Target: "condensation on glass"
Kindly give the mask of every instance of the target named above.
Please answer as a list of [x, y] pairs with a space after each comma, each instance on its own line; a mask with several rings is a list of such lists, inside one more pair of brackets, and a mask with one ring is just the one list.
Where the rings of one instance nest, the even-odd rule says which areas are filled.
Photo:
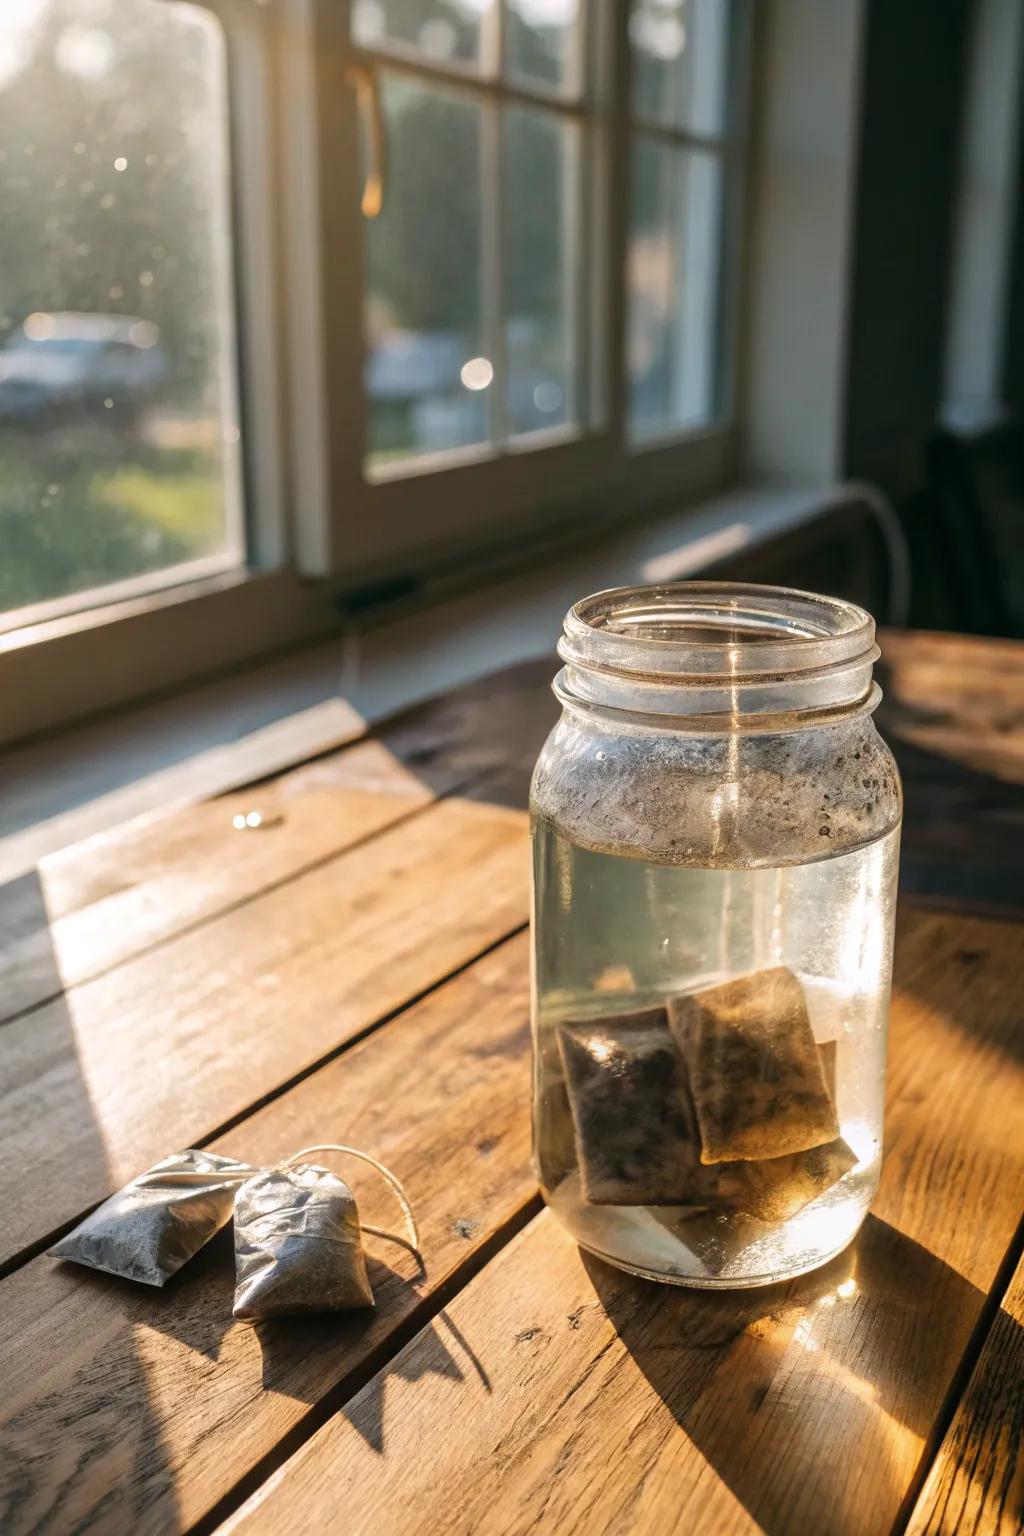
[[537, 763], [531, 797], [534, 856], [534, 1156], [545, 1198], [582, 1246], [630, 1271], [682, 1285], [734, 1287], [769, 1283], [816, 1268], [847, 1245], [862, 1222], [878, 1184], [901, 795], [896, 765], [871, 720], [880, 694], [871, 673], [878, 654], [870, 615], [848, 603], [775, 588], [697, 583], [613, 591], [582, 601], [567, 614], [555, 690], [564, 710]]
[[0, 199], [4, 208], [0, 282], [0, 612], [45, 603], [210, 557], [242, 557], [230, 269], [228, 127], [225, 48], [221, 26], [209, 10], [182, 0], [10, 0], [0, 10]]

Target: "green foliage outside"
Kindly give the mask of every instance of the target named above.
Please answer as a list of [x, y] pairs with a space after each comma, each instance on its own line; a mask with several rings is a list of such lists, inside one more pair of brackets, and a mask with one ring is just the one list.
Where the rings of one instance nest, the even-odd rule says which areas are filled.
[[130, 457], [112, 440], [77, 441], [60, 447], [45, 439], [6, 439], [0, 446], [0, 612], [187, 561], [208, 544], [210, 528], [219, 529], [223, 518], [222, 491], [206, 454], [193, 450], [154, 450], [133, 443]]
[[[0, 419], [0, 612], [217, 551], [225, 539], [225, 494], [218, 436], [222, 357], [218, 334], [220, 226], [231, 193], [217, 173], [225, 57], [218, 25], [208, 10], [145, 0], [41, 0], [35, 19], [20, 33], [21, 67], [0, 80], [0, 350], [32, 311], [79, 310], [139, 317], [157, 324], [167, 369], [154, 407], [118, 429], [103, 421], [12, 423]], [[480, 108], [453, 91], [429, 90], [385, 74], [392, 174], [385, 215], [367, 230], [370, 334], [376, 324], [462, 339], [479, 336], [482, 307]], [[506, 315], [532, 322], [528, 368], [554, 372], [564, 364], [562, 223], [565, 189], [563, 147], [551, 115], [516, 109], [503, 122], [503, 177], [509, 222], [503, 252]], [[426, 13], [449, 26], [456, 57], [469, 59], [476, 49], [474, 10], [453, 0], [388, 0], [389, 35], [417, 40]], [[553, 82], [558, 75], [550, 38], [524, 25], [513, 2], [507, 12], [507, 46], [529, 77]], [[371, 412], [377, 448], [402, 453], [410, 446], [403, 406], [383, 402]]]
[[220, 351], [217, 329], [217, 205], [227, 189], [216, 184], [216, 145], [209, 142], [217, 111], [210, 84], [224, 67], [219, 35], [208, 13], [142, 0], [50, 0], [15, 38], [24, 52], [20, 68], [0, 85], [0, 341], [16, 335], [32, 311], [71, 311], [139, 317], [157, 324], [166, 367], [153, 413], [171, 419], [185, 448], [158, 446], [147, 429], [145, 410], [138, 425], [39, 419], [20, 425], [0, 420], [0, 611], [100, 585], [210, 553], [224, 544], [225, 498], [217, 447]]

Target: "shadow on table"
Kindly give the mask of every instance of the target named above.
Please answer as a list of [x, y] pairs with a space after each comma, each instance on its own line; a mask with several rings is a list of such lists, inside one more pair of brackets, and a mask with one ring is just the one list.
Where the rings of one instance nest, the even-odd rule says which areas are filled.
[[[432, 1374], [463, 1382], [468, 1372], [475, 1374], [486, 1392], [492, 1391], [489, 1377], [471, 1345], [444, 1309], [418, 1329], [415, 1312], [405, 1319], [395, 1313], [409, 1304], [411, 1283], [371, 1256], [366, 1267], [375, 1298], [375, 1311], [287, 1318], [257, 1326], [263, 1361], [262, 1388], [317, 1404], [319, 1420], [338, 1410], [377, 1453], [384, 1452], [387, 1386], [391, 1378], [415, 1381]], [[303, 1363], [307, 1359], [318, 1363], [318, 1373], [302, 1387]], [[449, 1348], [442, 1335], [442, 1327], [448, 1334], [455, 1349]], [[413, 1341], [407, 1349], [400, 1348], [404, 1339], [412, 1334]]]
[[859, 1536], [890, 1529], [913, 1479], [976, 1322], [983, 1295], [943, 1262], [872, 1215], [853, 1246], [820, 1271], [784, 1285], [742, 1292], [671, 1291], [649, 1282], [630, 1281], [595, 1258], [583, 1255], [594, 1289], [636, 1364], [689, 1440], [767, 1536], [791, 1536], [795, 1532]]
[[[2, 1006], [7, 1016], [0, 1024], [0, 1199], [1, 1269], [14, 1268], [0, 1286], [11, 1320], [0, 1342], [0, 1379], [11, 1385], [0, 1403], [0, 1506], [5, 1534], [49, 1528], [137, 1529], [151, 1496], [163, 1497], [163, 1514], [172, 1529], [177, 1515], [176, 1475], [165, 1452], [161, 1422], [152, 1399], [152, 1383], [136, 1330], [155, 1303], [174, 1306], [169, 1296], [41, 1256], [19, 1274], [18, 1249], [37, 1249], [57, 1222], [66, 1227], [111, 1187], [105, 1139], [94, 1107], [87, 1043], [78, 1040], [72, 996], [64, 995], [42, 879], [36, 870], [0, 888]], [[89, 1354], [66, 1324], [84, 1318], [95, 1327], [97, 1344], [91, 1370], [75, 1370], [76, 1354]], [[140, 1465], [148, 1468], [145, 1487], [125, 1470]]]
[[[930, 709], [899, 695], [899, 668], [894, 673], [881, 661], [875, 671], [885, 693], [877, 723], [898, 761], [905, 787], [904, 829], [901, 862], [901, 889], [917, 897], [962, 908], [973, 907], [999, 915], [1019, 916], [1024, 910], [1024, 768], [1018, 755], [1006, 751], [1002, 773], [975, 766], [971, 759], [977, 747], [983, 750], [1019, 729], [1021, 710], [1013, 709], [972, 733], [956, 715], [941, 709]], [[913, 738], [928, 733], [947, 736], [948, 750], [922, 745]]]

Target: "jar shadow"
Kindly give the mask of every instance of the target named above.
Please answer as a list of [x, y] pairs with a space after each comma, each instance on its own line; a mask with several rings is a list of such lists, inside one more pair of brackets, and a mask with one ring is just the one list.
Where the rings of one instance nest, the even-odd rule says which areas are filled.
[[[682, 1506], [704, 1460], [768, 1536], [787, 1536], [802, 1530], [853, 1536], [891, 1528], [931, 1453], [931, 1441], [983, 1305], [983, 1294], [937, 1257], [877, 1217], [869, 1216], [854, 1245], [821, 1269], [781, 1285], [746, 1291], [694, 1292], [630, 1279], [585, 1252], [582, 1259], [599, 1299], [636, 1366], [690, 1444], [659, 1441]], [[718, 1513], [701, 1479], [702, 1517], [713, 1527]]]

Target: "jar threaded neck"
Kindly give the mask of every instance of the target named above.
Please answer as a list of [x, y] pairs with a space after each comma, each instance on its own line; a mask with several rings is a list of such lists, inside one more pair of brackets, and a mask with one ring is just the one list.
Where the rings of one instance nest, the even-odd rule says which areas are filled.
[[748, 717], [753, 728], [764, 728], [765, 717], [816, 715], [872, 709], [880, 696], [871, 676], [878, 653], [873, 619], [863, 608], [839, 599], [779, 587], [704, 581], [612, 589], [583, 599], [567, 613], [559, 650], [565, 665], [555, 687], [566, 702], [646, 715], [716, 718], [737, 728]]

